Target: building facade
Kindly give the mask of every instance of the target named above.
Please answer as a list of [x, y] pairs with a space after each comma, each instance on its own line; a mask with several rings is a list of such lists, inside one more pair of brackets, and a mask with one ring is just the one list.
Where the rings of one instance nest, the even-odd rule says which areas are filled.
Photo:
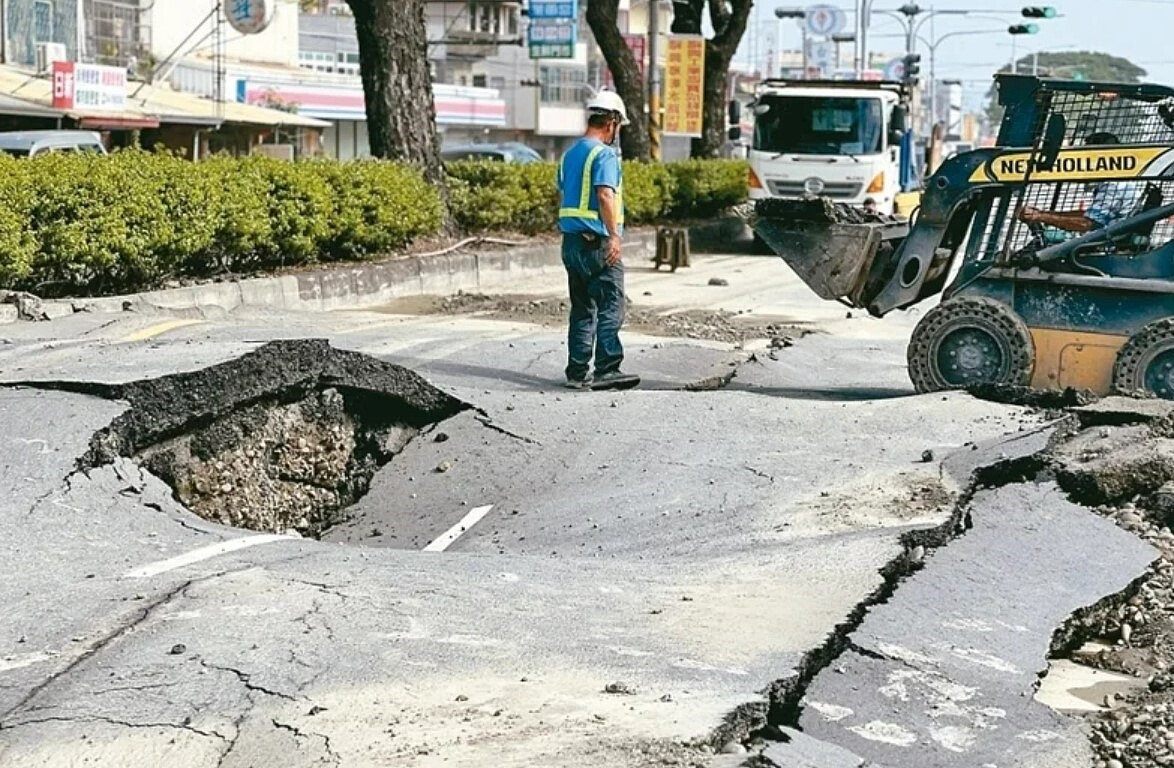
[[[80, 9], [77, 0], [4, 0], [0, 5], [2, 12], [3, 32], [0, 36], [0, 63], [18, 65], [32, 69], [38, 66], [38, 47], [47, 44], [56, 44], [67, 58], [75, 60], [78, 54]], [[45, 64], [42, 60], [42, 71]]]

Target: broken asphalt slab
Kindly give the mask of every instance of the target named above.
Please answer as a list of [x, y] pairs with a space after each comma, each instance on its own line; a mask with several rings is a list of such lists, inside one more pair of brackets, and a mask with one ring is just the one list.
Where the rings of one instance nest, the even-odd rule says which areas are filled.
[[[968, 509], [972, 527], [952, 543], [932, 553], [923, 569], [907, 580], [887, 603], [877, 606], [850, 639], [850, 649], [814, 680], [805, 693], [799, 725], [807, 735], [842, 747], [874, 764], [894, 766], [1086, 766], [1092, 761], [1086, 735], [1076, 721], [1057, 714], [1032, 698], [1039, 676], [1045, 671], [1053, 634], [1073, 612], [1127, 587], [1154, 559], [1156, 550], [1103, 518], [1069, 501], [1055, 484], [1017, 484], [977, 493]], [[769, 754], [778, 766], [787, 765], [787, 745], [775, 745]]]

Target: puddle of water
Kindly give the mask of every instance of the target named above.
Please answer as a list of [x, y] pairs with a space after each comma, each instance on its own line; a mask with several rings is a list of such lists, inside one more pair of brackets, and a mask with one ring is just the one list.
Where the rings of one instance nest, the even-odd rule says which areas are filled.
[[[1069, 713], [1105, 711], [1104, 702], [1106, 696], [1110, 694], [1121, 696], [1147, 688], [1145, 680], [1082, 665], [1066, 659], [1059, 659], [1050, 661], [1048, 674], [1043, 679], [1035, 696], [1036, 700], [1060, 712]], [[1083, 650], [1097, 651], [1101, 646], [1090, 643]]]

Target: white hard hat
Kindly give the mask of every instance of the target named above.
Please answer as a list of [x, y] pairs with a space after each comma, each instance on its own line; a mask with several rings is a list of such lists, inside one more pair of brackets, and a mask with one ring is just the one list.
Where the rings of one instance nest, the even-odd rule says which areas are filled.
[[621, 125], [630, 125], [625, 105], [621, 97], [613, 91], [602, 90], [595, 93], [587, 104], [587, 111], [592, 112], [611, 112], [618, 113], [621, 119]]

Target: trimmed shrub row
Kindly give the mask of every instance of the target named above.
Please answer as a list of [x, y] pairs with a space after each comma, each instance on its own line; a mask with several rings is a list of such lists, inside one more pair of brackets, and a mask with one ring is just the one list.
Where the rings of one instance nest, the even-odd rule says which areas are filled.
[[[511, 164], [481, 161], [453, 163], [445, 166], [450, 178], [453, 216], [457, 224], [468, 231], [485, 232], [504, 229], [529, 233], [554, 230], [557, 223], [558, 193], [555, 186], [556, 164]], [[626, 163], [624, 167], [624, 196], [627, 225], [637, 225], [670, 219], [701, 218], [713, 216], [747, 198], [747, 165], [741, 161], [711, 160], [689, 160], [662, 164]]]
[[[46, 296], [119, 293], [152, 288], [171, 278], [213, 276], [339, 260], [355, 260], [400, 249], [415, 239], [437, 234], [444, 225], [444, 207], [439, 193], [414, 170], [401, 164], [372, 161], [307, 161], [291, 163], [258, 156], [241, 159], [219, 157], [195, 164], [169, 154], [124, 150], [109, 156], [54, 154], [20, 160], [0, 154], [0, 287], [27, 290]], [[457, 225], [471, 232], [504, 231], [532, 233], [555, 230], [557, 205], [554, 164], [521, 164], [459, 163], [449, 167], [452, 217]], [[746, 165], [732, 161], [690, 161], [660, 165], [626, 164], [624, 173], [629, 225], [670, 218], [707, 216], [746, 199]]]

